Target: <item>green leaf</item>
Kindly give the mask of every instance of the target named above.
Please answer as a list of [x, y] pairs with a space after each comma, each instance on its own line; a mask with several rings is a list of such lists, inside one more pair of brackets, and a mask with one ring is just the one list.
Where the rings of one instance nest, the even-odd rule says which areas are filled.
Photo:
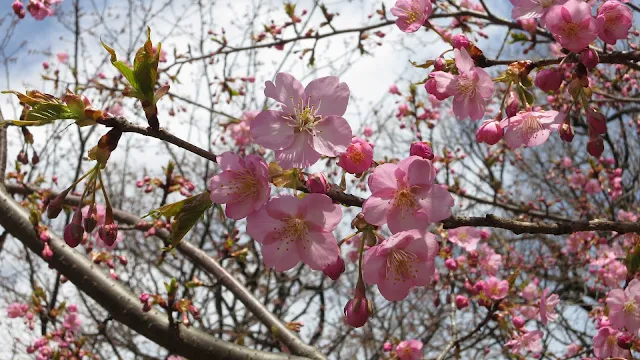
[[429, 60], [426, 62], [422, 64], [419, 64], [416, 62], [409, 60], [411, 64], [415, 67], [420, 68], [425, 68], [425, 69], [429, 68], [434, 65], [434, 60]]
[[150, 37], [151, 28], [148, 28], [148, 37], [146, 43], [137, 52], [134, 61], [133, 73], [138, 85], [137, 89], [147, 100], [152, 101], [154, 100], [154, 89], [157, 79], [157, 71], [161, 49], [161, 44], [158, 42], [157, 50], [154, 55], [152, 43]]
[[168, 204], [158, 209], [152, 211], [146, 216], [161, 217], [159, 216], [175, 217], [171, 227], [171, 232], [169, 240], [174, 246], [178, 244], [195, 224], [212, 205], [209, 192], [202, 193], [172, 204]]
[[114, 49], [110, 47], [101, 41], [104, 48], [109, 52], [111, 57], [110, 60], [113, 66], [126, 78], [129, 83], [134, 89], [138, 89], [138, 85], [132, 68], [128, 66], [125, 62], [117, 60], [117, 57]]

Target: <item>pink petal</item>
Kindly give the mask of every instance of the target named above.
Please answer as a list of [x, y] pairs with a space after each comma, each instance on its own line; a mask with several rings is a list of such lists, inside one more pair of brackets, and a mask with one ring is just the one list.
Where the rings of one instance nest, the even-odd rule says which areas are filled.
[[246, 230], [248, 235], [256, 241], [262, 243], [267, 235], [272, 232], [277, 231], [282, 227], [282, 222], [268, 215], [266, 210], [267, 209], [263, 208], [247, 216], [247, 221]]
[[227, 203], [225, 212], [226, 216], [232, 219], [238, 220], [242, 219], [246, 217], [251, 213], [255, 211], [254, 207], [255, 199], [248, 197], [243, 200], [235, 202]]
[[290, 195], [282, 195], [270, 199], [266, 206], [266, 213], [271, 217], [277, 219], [285, 219], [283, 218], [298, 216], [301, 211], [300, 210], [302, 204], [301, 200], [294, 196]]
[[264, 95], [273, 99], [286, 106], [286, 111], [292, 114], [293, 109], [304, 96], [304, 89], [301, 83], [290, 74], [286, 73], [277, 73], [275, 80], [275, 84], [270, 81], [265, 82], [265, 88]]
[[352, 135], [352, 131], [347, 121], [343, 118], [339, 116], [327, 116], [315, 126], [312, 141], [313, 139], [313, 148], [322, 155], [333, 157], [345, 152], [351, 141]]
[[560, 10], [560, 12], [562, 19], [565, 23], [571, 23], [572, 21], [571, 13], [563, 6]]
[[262, 246], [262, 253], [264, 260], [265, 267], [273, 268], [277, 271], [286, 271], [291, 269], [297, 265], [300, 261], [300, 255], [295, 243], [285, 244], [281, 242], [275, 242], [271, 244]]
[[541, 129], [534, 134], [528, 139], [524, 139], [524, 144], [529, 147], [540, 145], [547, 141], [551, 133], [551, 130], [547, 129]]
[[376, 167], [368, 181], [369, 188], [372, 194], [383, 197], [390, 197], [392, 192], [397, 189], [397, 183], [396, 170], [398, 169], [398, 165], [389, 163], [385, 163]]
[[217, 156], [216, 160], [222, 171], [230, 170], [238, 172], [245, 170], [245, 163], [241, 157], [236, 153], [228, 151], [221, 154], [221, 155]]
[[408, 281], [395, 281], [394, 276], [389, 276], [389, 280], [383, 278], [382, 281], [378, 282], [378, 288], [382, 296], [389, 301], [399, 301], [404, 299], [407, 297], [412, 286], [412, 282]]
[[397, 207], [392, 207], [388, 214], [387, 223], [390, 231], [394, 234], [403, 231], [415, 229], [426, 229], [429, 224], [429, 219], [426, 214], [418, 211], [403, 211]]
[[453, 107], [454, 113], [458, 120], [463, 120], [468, 117], [472, 120], [480, 120], [484, 115], [484, 101], [479, 95], [481, 94], [476, 94], [475, 98], [470, 98], [466, 96], [462, 95], [454, 97], [453, 103]]
[[290, 146], [294, 140], [294, 131], [293, 127], [289, 126], [286, 120], [282, 118], [288, 114], [280, 111], [271, 110], [267, 110], [259, 113], [251, 124], [251, 133], [256, 143], [270, 149], [279, 150]]
[[305, 168], [313, 165], [320, 159], [321, 155], [315, 150], [311, 144], [311, 135], [306, 132], [300, 132], [295, 134], [292, 144], [284, 149], [276, 151], [276, 158], [279, 165], [284, 169], [299, 168]]
[[302, 261], [314, 270], [321, 270], [334, 261], [339, 256], [339, 252], [336, 240], [332, 233], [324, 232], [318, 232], [310, 231], [304, 238], [297, 241], [296, 243], [298, 252]]
[[494, 91], [494, 85], [491, 77], [484, 69], [480, 68], [475, 69], [477, 75], [479, 79], [478, 85], [478, 91], [482, 97], [486, 100], [490, 99], [493, 95]]
[[417, 156], [411, 156], [402, 160], [398, 164], [398, 168], [402, 170], [406, 175], [406, 181], [409, 186], [429, 186], [433, 183], [436, 174], [431, 161]]
[[515, 149], [519, 147], [524, 144], [524, 139], [522, 139], [519, 133], [520, 132], [515, 131], [510, 128], [506, 131], [504, 138], [505, 141], [510, 149]]
[[427, 216], [429, 222], [438, 222], [451, 216], [451, 208], [454, 204], [454, 200], [450, 193], [445, 188], [440, 185], [433, 185], [427, 197], [424, 199], [419, 200], [420, 204], [423, 208], [423, 210]]
[[246, 165], [245, 166], [259, 177], [265, 179], [269, 181], [270, 176], [268, 166], [262, 157], [256, 155], [250, 154], [251, 155], [246, 155], [244, 160]]
[[363, 272], [363, 280], [368, 284], [376, 284], [384, 277], [386, 266], [386, 257], [378, 255], [378, 249], [380, 249], [376, 246], [366, 250], [363, 259], [363, 264], [362, 268]]
[[304, 100], [308, 101], [307, 105], [314, 105], [317, 110], [317, 115], [327, 116], [331, 115], [342, 116], [346, 111], [350, 93], [349, 86], [345, 83], [340, 83], [338, 77], [334, 76], [329, 76], [316, 79], [310, 82], [304, 90]]
[[432, 72], [434, 80], [436, 81], [436, 88], [437, 92], [450, 96], [456, 92], [457, 76], [441, 71]]
[[465, 48], [459, 49], [454, 49], [454, 55], [456, 66], [461, 73], [470, 73], [474, 70], [475, 66], [473, 59], [469, 55]]
[[342, 218], [342, 211], [340, 207], [332, 202], [331, 198], [323, 194], [311, 193], [313, 194], [307, 194], [302, 200], [302, 211], [306, 213], [305, 220], [307, 224], [312, 224], [315, 230], [329, 232], [334, 230], [340, 222]]
[[212, 202], [220, 204], [224, 204], [230, 202], [235, 201], [237, 196], [234, 192], [231, 191], [231, 185], [236, 182], [237, 173], [230, 170], [226, 170], [221, 173], [216, 175], [212, 177], [209, 183], [208, 189], [210, 193], [210, 198]]
[[387, 220], [387, 214], [391, 208], [391, 204], [392, 200], [379, 198], [380, 197], [371, 196], [364, 202], [363, 207], [363, 212], [365, 220], [369, 223], [375, 225], [383, 225]]

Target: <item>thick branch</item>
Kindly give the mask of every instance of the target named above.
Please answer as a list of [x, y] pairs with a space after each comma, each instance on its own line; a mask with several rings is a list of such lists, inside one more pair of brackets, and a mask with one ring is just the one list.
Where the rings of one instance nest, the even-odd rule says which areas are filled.
[[[5, 176], [6, 169], [7, 165], [8, 148], [7, 129], [5, 126], [0, 126], [0, 188], [4, 184]], [[3, 116], [0, 110], [0, 122], [4, 120]]]
[[[250, 349], [231, 343], [220, 340], [197, 329], [182, 327], [177, 328], [170, 325], [166, 315], [157, 311], [143, 312], [138, 298], [120, 283], [112, 279], [88, 259], [66, 245], [64, 241], [55, 235], [51, 234], [50, 246], [54, 254], [48, 264], [60, 272], [85, 293], [110, 312], [113, 318], [172, 352], [190, 358], [199, 359], [214, 356], [226, 359], [302, 359], [295, 356], [269, 353]], [[0, 224], [13, 236], [21, 241], [32, 251], [40, 256], [44, 246], [29, 220], [29, 215], [5, 190], [0, 184]]]
[[[221, 284], [234, 294], [234, 296], [244, 304], [250, 312], [254, 314], [259, 320], [266, 327], [295, 354], [313, 359], [326, 359], [316, 348], [305, 344], [294, 334], [275, 316], [239, 282], [216, 261], [199, 248], [186, 241], [181, 241], [177, 248], [182, 253], [194, 263], [216, 278]], [[114, 209], [114, 216], [118, 222], [134, 225], [140, 223], [140, 217], [122, 210]], [[12, 185], [7, 186], [9, 192], [30, 193], [32, 190]], [[166, 242], [169, 238], [169, 232], [165, 229], [156, 230], [156, 236]], [[65, 202], [72, 205], [79, 205], [80, 197], [70, 195], [66, 197]]]

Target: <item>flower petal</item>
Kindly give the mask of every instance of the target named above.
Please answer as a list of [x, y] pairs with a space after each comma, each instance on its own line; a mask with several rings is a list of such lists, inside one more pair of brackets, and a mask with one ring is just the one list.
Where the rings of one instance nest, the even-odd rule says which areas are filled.
[[454, 204], [454, 199], [447, 189], [440, 185], [433, 185], [427, 197], [424, 199], [418, 200], [428, 218], [428, 222], [438, 222], [451, 216], [451, 208]]
[[392, 206], [392, 200], [388, 199], [383, 199], [379, 197], [374, 196], [370, 196], [364, 203], [362, 208], [365, 220], [371, 224], [380, 226], [387, 222], [387, 217], [388, 213]]
[[250, 130], [255, 142], [264, 147], [275, 150], [279, 150], [291, 145], [294, 140], [294, 130], [283, 117], [288, 115], [284, 112], [272, 110], [267, 110], [259, 113], [251, 124], [251, 128]]
[[292, 113], [294, 108], [301, 99], [303, 99], [304, 93], [304, 89], [301, 83], [290, 74], [286, 73], [277, 73], [275, 80], [275, 84], [270, 81], [265, 82], [265, 88], [264, 92], [265, 96], [273, 99], [286, 106], [283, 110]]
[[317, 232], [311, 231], [302, 239], [300, 239], [296, 242], [297, 250], [302, 261], [314, 270], [321, 270], [333, 262], [339, 255], [339, 251], [336, 240], [333, 234], [329, 232]]
[[300, 168], [305, 168], [313, 165], [320, 159], [321, 155], [313, 147], [311, 141], [311, 135], [306, 132], [299, 132], [294, 135], [292, 143], [287, 147], [281, 150], [276, 150], [276, 158], [278, 163], [283, 169]]
[[268, 215], [266, 210], [263, 206], [263, 208], [256, 212], [252, 213], [247, 217], [247, 221], [246, 230], [247, 234], [257, 242], [262, 243], [267, 235], [275, 231], [279, 231], [283, 225], [281, 221], [272, 217]]
[[262, 253], [264, 260], [265, 267], [273, 268], [277, 271], [286, 271], [295, 267], [300, 261], [300, 256], [297, 248], [295, 244], [284, 244], [281, 242], [275, 242], [271, 244], [262, 246]]
[[310, 82], [304, 90], [304, 100], [307, 101], [306, 106], [314, 105], [317, 110], [317, 115], [327, 116], [331, 115], [342, 116], [346, 111], [350, 94], [349, 86], [345, 83], [340, 83], [339, 78], [335, 76], [329, 76], [316, 79]]
[[351, 142], [352, 134], [352, 130], [346, 120], [339, 116], [326, 116], [314, 128], [313, 136], [312, 140], [314, 149], [321, 154], [327, 156], [334, 157], [345, 152]]
[[396, 170], [398, 170], [398, 165], [389, 163], [385, 163], [376, 167], [373, 172], [373, 174], [369, 177], [368, 182], [369, 188], [372, 194], [381, 197], [391, 197], [392, 192], [397, 189], [398, 184], [398, 180], [396, 176]]
[[327, 196], [323, 194], [312, 193], [305, 196], [301, 202], [302, 211], [305, 212], [305, 221], [317, 230], [322, 231], [329, 232], [334, 230], [340, 222], [342, 218], [342, 211], [339, 205], [333, 204], [333, 201]]
[[216, 161], [220, 167], [222, 171], [230, 170], [238, 172], [244, 170], [245, 166], [245, 161], [236, 153], [230, 151], [220, 154], [222, 155], [217, 156]]

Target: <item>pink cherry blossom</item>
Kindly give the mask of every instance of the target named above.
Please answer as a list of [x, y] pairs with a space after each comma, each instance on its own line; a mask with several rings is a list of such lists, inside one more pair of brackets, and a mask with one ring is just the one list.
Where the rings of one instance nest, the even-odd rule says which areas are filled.
[[504, 135], [504, 129], [500, 126], [500, 122], [493, 119], [489, 119], [484, 121], [476, 133], [476, 141], [479, 143], [485, 143], [489, 145], [494, 145], [500, 141]]
[[395, 95], [401, 95], [401, 94], [397, 86], [398, 85], [392, 84], [389, 88], [389, 93]]
[[238, 220], [261, 208], [267, 201], [270, 195], [269, 174], [268, 166], [264, 160], [260, 157], [255, 155], [247, 155], [244, 160], [238, 155], [232, 152], [226, 152], [217, 157], [217, 162], [221, 169], [221, 173], [212, 177], [208, 187], [210, 193], [211, 201], [220, 204], [226, 204], [225, 214], [230, 218]]
[[602, 190], [599, 179], [594, 179], [592, 178], [587, 181], [585, 185], [584, 189], [587, 194], [595, 194], [601, 192]]
[[397, 0], [394, 6], [390, 10], [393, 15], [399, 17], [396, 20], [396, 24], [400, 30], [406, 33], [411, 33], [420, 29], [430, 15], [431, 15], [432, 9], [431, 1], [427, 0]]
[[548, 296], [549, 290], [545, 289], [542, 296], [540, 300], [539, 309], [540, 316], [542, 324], [546, 325], [548, 321], [555, 321], [558, 315], [555, 309], [559, 302], [559, 295], [555, 294]]
[[609, 309], [609, 320], [612, 326], [620, 330], [625, 329], [630, 332], [636, 333], [640, 328], [640, 280], [634, 278], [624, 290], [620, 289], [611, 290], [606, 299], [606, 303]]
[[311, 193], [301, 199], [291, 195], [284, 195], [270, 199], [263, 208], [249, 215], [247, 219], [247, 232], [251, 237], [262, 245], [262, 253], [265, 265], [273, 268], [277, 271], [285, 271], [293, 268], [301, 261], [308, 265], [312, 270], [322, 270], [337, 259], [339, 252], [336, 240], [332, 232], [338, 225], [342, 217], [342, 212], [339, 206], [334, 204], [330, 198], [323, 194]]
[[418, 286], [427, 286], [433, 277], [435, 272], [434, 260], [437, 255], [439, 248], [435, 235], [416, 230], [407, 230], [393, 235], [379, 244], [368, 249], [365, 254], [362, 267], [363, 271], [363, 280], [369, 284], [376, 284], [382, 296], [389, 301], [398, 301], [406, 298], [412, 288]]
[[396, 347], [396, 353], [399, 360], [418, 360], [422, 358], [421, 351], [423, 347], [423, 343], [418, 340], [406, 340], [399, 343]]
[[485, 280], [484, 281], [484, 286], [483, 291], [486, 297], [495, 300], [499, 300], [507, 296], [509, 288], [509, 284], [507, 280], [500, 280], [492, 276]]
[[229, 126], [232, 138], [237, 146], [244, 146], [254, 142], [251, 134], [250, 127], [251, 123], [254, 119], [259, 113], [259, 111], [244, 111], [242, 115], [241, 121], [240, 121]]
[[512, 10], [512, 18], [522, 20], [540, 18], [543, 26], [544, 24], [544, 17], [553, 5], [563, 5], [568, 0], [510, 0], [510, 1], [514, 7]]
[[534, 282], [529, 282], [525, 288], [520, 292], [520, 296], [529, 301], [531, 301], [539, 297], [539, 290], [537, 286]]
[[609, 0], [604, 3], [598, 10], [596, 19], [598, 32], [598, 36], [606, 43], [614, 45], [618, 39], [625, 39], [632, 25], [633, 17], [631, 11], [628, 7], [617, 1]]
[[56, 53], [57, 60], [62, 63], [67, 63], [69, 58], [69, 54], [66, 52], [61, 52], [57, 54]]
[[496, 253], [493, 248], [485, 243], [481, 244], [478, 252], [480, 256], [478, 263], [480, 267], [484, 274], [491, 276], [495, 276], [502, 265], [502, 255]]
[[442, 186], [433, 184], [436, 173], [435, 169], [431, 161], [415, 156], [410, 156], [397, 164], [387, 163], [376, 167], [368, 182], [372, 194], [363, 204], [364, 219], [371, 224], [380, 226], [387, 223], [392, 233], [413, 229], [426, 229], [430, 223], [440, 221], [447, 218], [451, 215], [451, 208], [454, 204], [453, 196]]
[[554, 111], [545, 111], [543, 112], [522, 112], [513, 117], [503, 119], [500, 124], [505, 130], [505, 134], [504, 138], [510, 149], [514, 149], [523, 145], [528, 147], [540, 145], [547, 141], [552, 131], [557, 130], [564, 119], [565, 114]]
[[538, 330], [534, 331], [530, 331], [509, 340], [506, 344], [507, 347], [511, 348], [511, 352], [515, 354], [520, 354], [523, 350], [526, 352], [540, 352], [542, 348], [541, 340], [543, 335], [542, 331]]
[[472, 120], [480, 120], [484, 115], [486, 101], [490, 99], [494, 91], [494, 86], [491, 78], [485, 70], [479, 67], [476, 67], [472, 59], [464, 48], [454, 50], [456, 67], [458, 68], [459, 75], [455, 75], [441, 71], [436, 71], [432, 73], [436, 84], [436, 89], [438, 93], [446, 94], [448, 96], [453, 96], [453, 111], [457, 118], [461, 120], [468, 117]]
[[593, 339], [594, 353], [599, 359], [605, 359], [610, 357], [627, 358], [629, 353], [627, 350], [621, 349], [618, 345], [617, 337], [619, 332], [611, 327], [606, 326], [600, 328], [597, 334]]
[[373, 134], [373, 129], [369, 126], [365, 126], [363, 130], [363, 133], [365, 137], [371, 137]]
[[112, 105], [105, 109], [107, 112], [115, 116], [121, 116], [124, 114], [122, 104], [120, 101], [116, 101]]
[[25, 316], [27, 311], [29, 307], [27, 304], [22, 304], [15, 302], [11, 304], [6, 308], [6, 309], [8, 317], [11, 318], [16, 318]]
[[585, 2], [580, 0], [568, 0], [565, 4], [553, 6], [548, 12], [545, 17], [546, 24], [556, 40], [564, 47], [569, 50], [576, 53], [588, 46], [597, 36], [597, 28], [596, 21], [591, 14], [591, 6]]
[[65, 315], [63, 323], [63, 327], [71, 331], [76, 332], [81, 329], [80, 328], [82, 323], [82, 319], [79, 317], [78, 313], [72, 312], [74, 313], [69, 313]]
[[575, 343], [572, 343], [567, 346], [566, 351], [565, 358], [570, 358], [574, 356], [578, 353], [581, 348], [580, 345], [579, 345]]
[[58, 3], [63, 0], [30, 0], [29, 4], [27, 5], [27, 9], [32, 16], [37, 20], [42, 20], [49, 16], [53, 16], [54, 12], [51, 6]]
[[476, 250], [478, 244], [481, 239], [480, 234], [481, 230], [475, 227], [470, 227], [461, 227], [449, 230], [448, 231], [448, 239], [453, 243], [458, 245], [463, 248], [467, 251], [471, 251]]
[[349, 173], [356, 174], [360, 174], [369, 169], [373, 162], [373, 146], [367, 141], [358, 137], [353, 137], [351, 144], [347, 147], [346, 152], [340, 155], [338, 165], [339, 166]]
[[350, 126], [342, 116], [346, 110], [350, 94], [348, 86], [344, 83], [340, 83], [338, 78], [334, 76], [319, 78], [310, 82], [305, 89], [292, 75], [285, 73], [278, 73], [274, 82], [266, 81], [265, 95], [279, 102], [283, 111], [273, 110], [261, 111], [251, 123], [251, 132], [257, 144], [276, 151], [276, 158], [280, 166], [284, 168], [303, 168], [308, 167], [316, 163], [322, 155], [333, 157], [345, 152], [351, 141], [352, 133]]

